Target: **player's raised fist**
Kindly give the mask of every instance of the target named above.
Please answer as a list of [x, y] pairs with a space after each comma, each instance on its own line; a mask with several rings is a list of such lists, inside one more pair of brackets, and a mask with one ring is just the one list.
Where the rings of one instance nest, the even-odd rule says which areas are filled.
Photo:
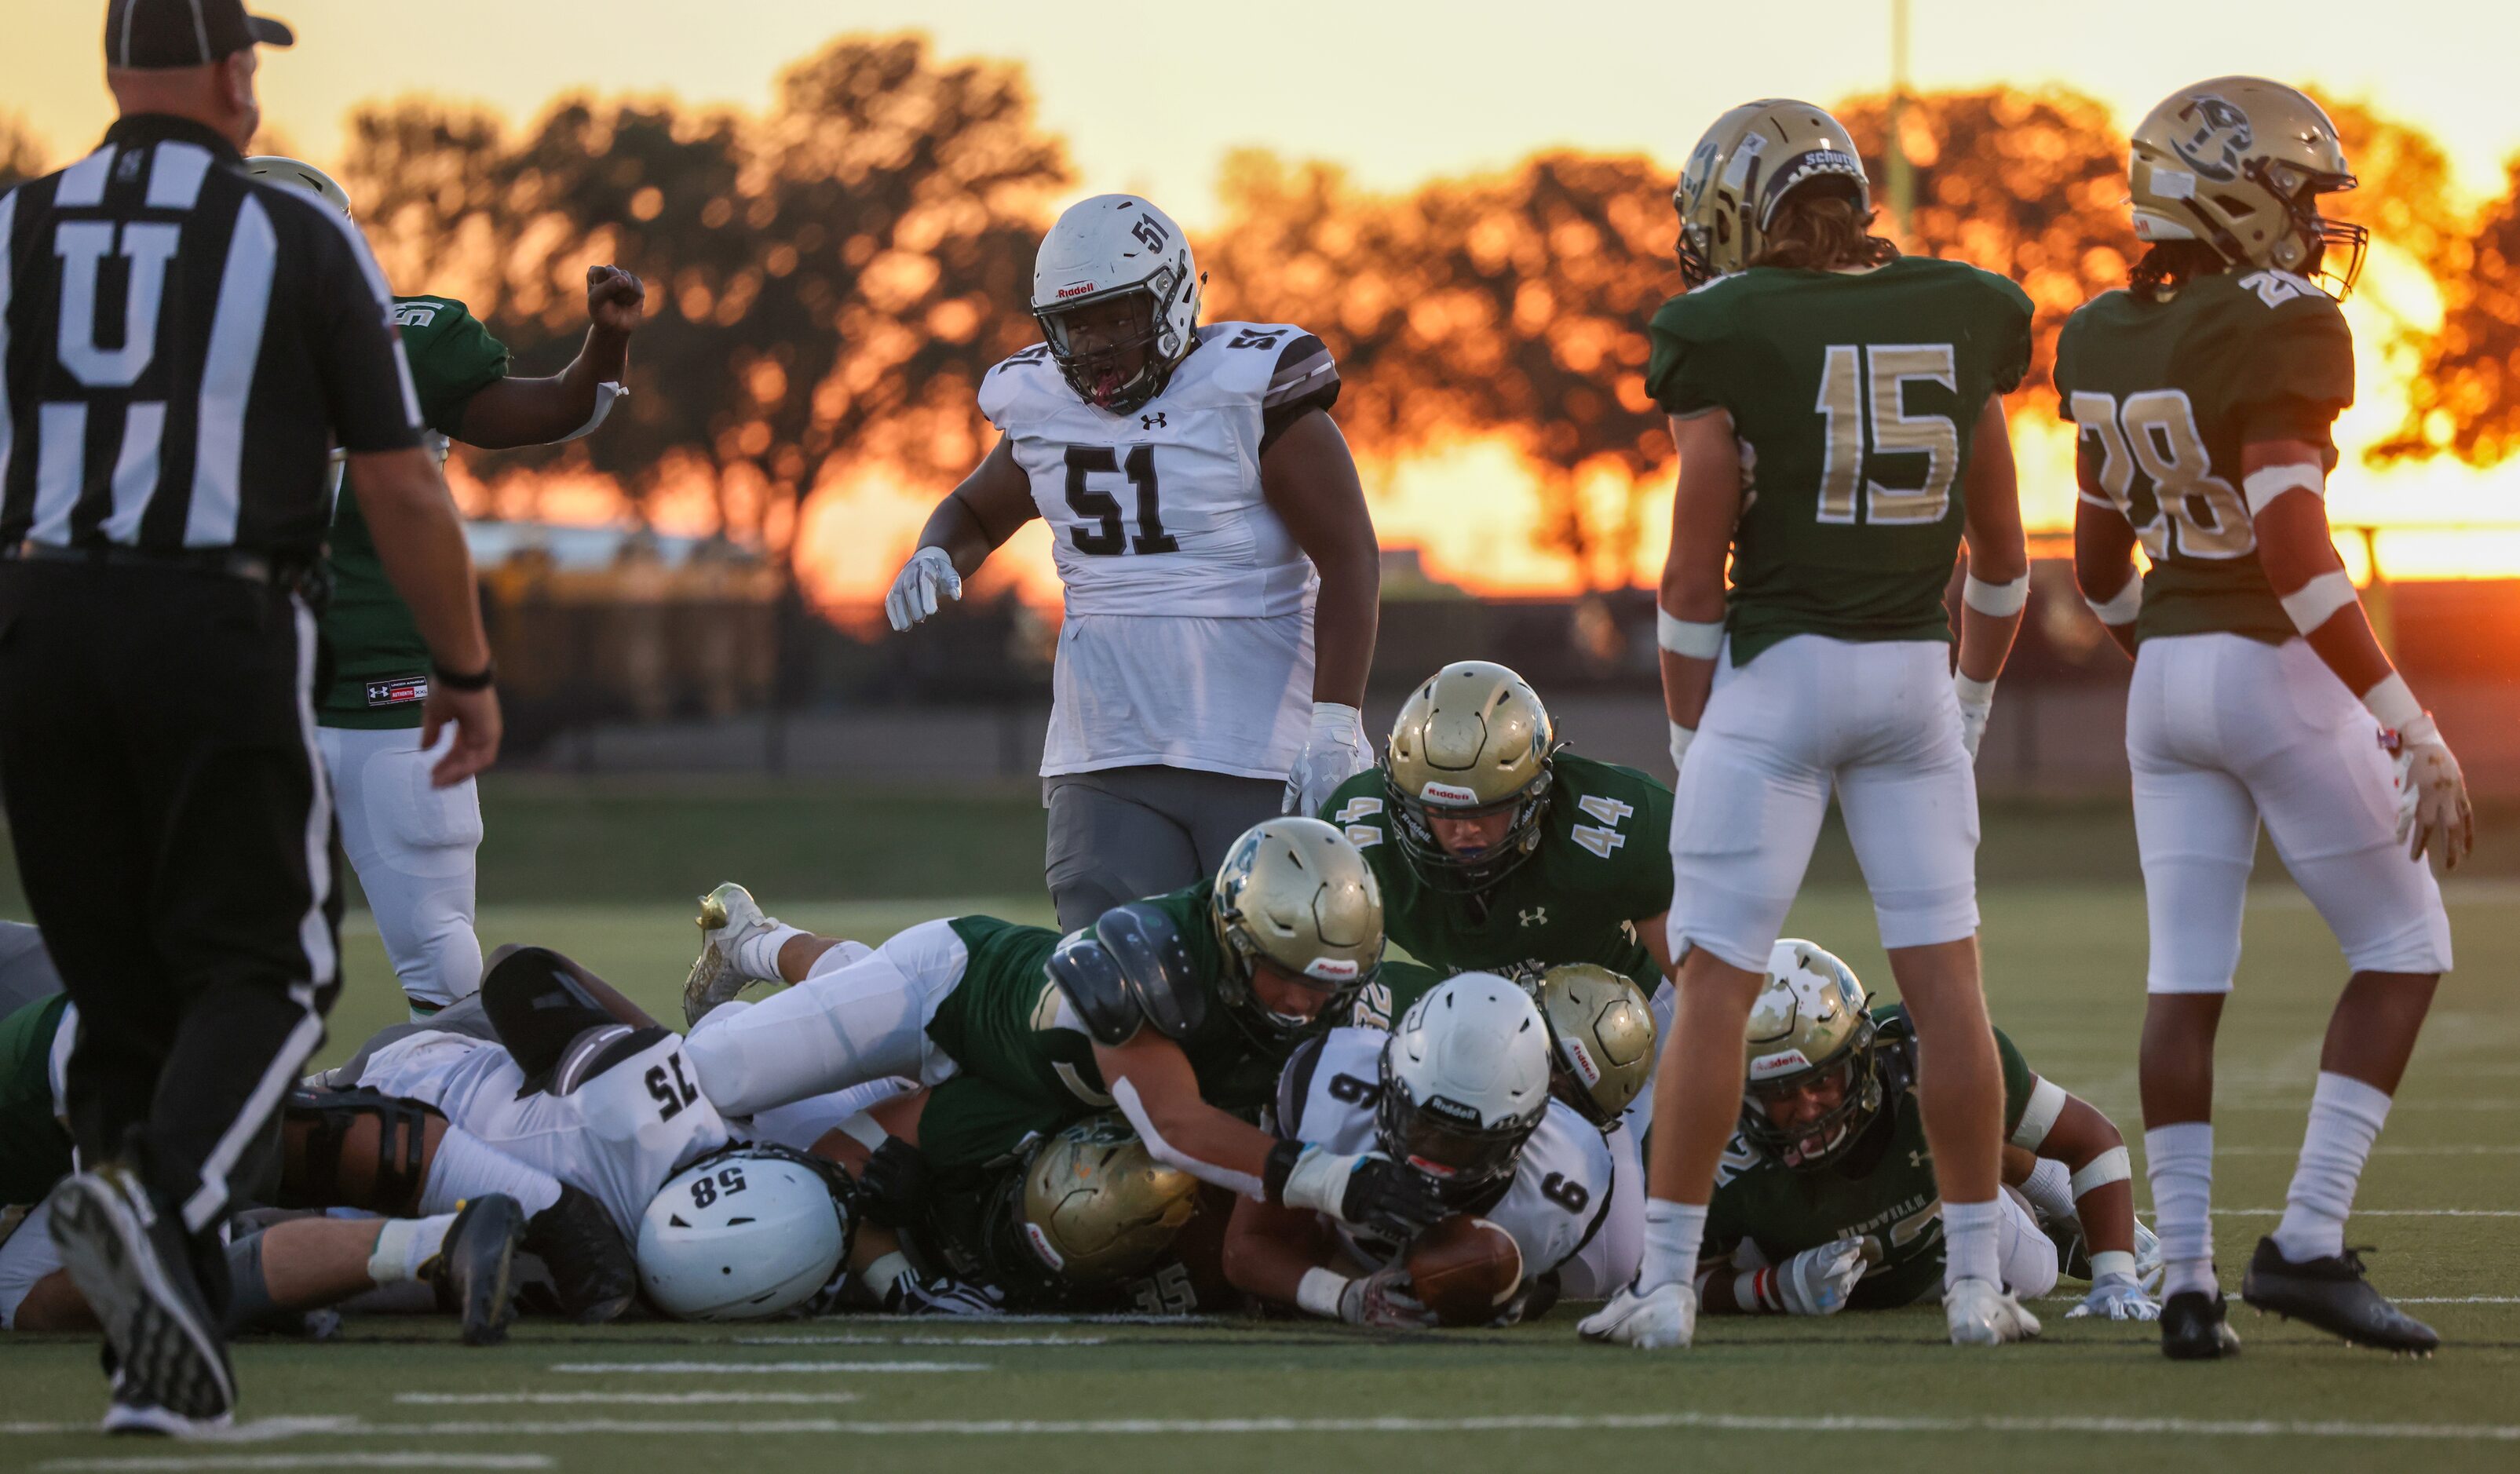
[[589, 319], [596, 327], [611, 332], [627, 335], [637, 329], [644, 317], [645, 288], [639, 277], [612, 265], [599, 264], [588, 267], [587, 297]]

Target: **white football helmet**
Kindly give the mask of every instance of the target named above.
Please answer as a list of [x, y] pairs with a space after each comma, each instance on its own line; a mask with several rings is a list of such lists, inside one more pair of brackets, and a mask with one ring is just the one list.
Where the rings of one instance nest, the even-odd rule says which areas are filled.
[[306, 162], [284, 156], [251, 156], [245, 159], [245, 170], [250, 176], [269, 179], [302, 188], [321, 197], [347, 217], [354, 215], [347, 192], [325, 172]]
[[831, 1280], [842, 1262], [850, 1235], [849, 1214], [826, 1171], [800, 1153], [765, 1144], [752, 1144], [708, 1156], [670, 1179], [648, 1205], [639, 1226], [635, 1254], [643, 1288], [655, 1307], [678, 1319], [727, 1321], [764, 1318], [793, 1308]]
[[[1081, 201], [1064, 211], [1043, 240], [1036, 258], [1031, 305], [1052, 354], [1071, 387], [1088, 403], [1117, 415], [1132, 412], [1161, 391], [1174, 368], [1193, 347], [1201, 284], [1185, 232], [1168, 215], [1137, 195], [1102, 195]], [[1136, 313], [1128, 327], [1082, 344], [1070, 328], [1073, 315], [1116, 302], [1127, 302]]]
[[1551, 1098], [1550, 1046], [1546, 1024], [1526, 990], [1497, 974], [1473, 972], [1454, 976], [1422, 997], [1405, 1015], [1382, 1051], [1377, 1134], [1384, 1152], [1430, 1175], [1447, 1200], [1466, 1199], [1511, 1174], [1524, 1143], [1543, 1119]]

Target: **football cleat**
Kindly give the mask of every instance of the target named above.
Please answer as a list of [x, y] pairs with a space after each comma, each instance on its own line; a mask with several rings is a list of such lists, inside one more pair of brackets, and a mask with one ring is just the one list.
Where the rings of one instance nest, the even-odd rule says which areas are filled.
[[738, 947], [746, 939], [766, 933], [781, 924], [764, 914], [744, 886], [728, 881], [701, 898], [698, 922], [702, 934], [702, 947], [689, 973], [683, 995], [687, 1026], [697, 1025], [702, 1017], [757, 981], [773, 981], [752, 976], [742, 969], [735, 960]]
[[1621, 1289], [1601, 1310], [1580, 1321], [1577, 1328], [1584, 1339], [1598, 1343], [1626, 1345], [1642, 1350], [1687, 1348], [1691, 1344], [1699, 1306], [1694, 1287], [1680, 1281], [1671, 1281], [1640, 1295], [1633, 1286]]
[[2040, 1321], [2011, 1295], [1991, 1281], [1973, 1277], [1959, 1279], [1947, 1288], [1944, 1299], [1950, 1341], [1955, 1345], [2000, 1345], [2036, 1338], [2043, 1330]]
[[579, 1323], [601, 1323], [618, 1318], [637, 1294], [638, 1274], [634, 1253], [598, 1200], [573, 1185], [563, 1184], [558, 1201], [528, 1219], [522, 1247], [544, 1260], [563, 1314]]
[[2226, 1299], [2220, 1294], [2191, 1290], [2172, 1294], [2165, 1300], [2159, 1318], [2164, 1355], [2173, 1360], [2215, 1360], [2238, 1355], [2240, 1340], [2228, 1324]]
[[883, 1313], [898, 1316], [975, 1318], [996, 1318], [1008, 1314], [1003, 1293], [996, 1287], [959, 1280], [940, 1274], [923, 1277], [912, 1271], [898, 1275], [882, 1295]]
[[441, 1307], [460, 1314], [463, 1342], [471, 1346], [490, 1346], [503, 1342], [514, 1314], [516, 1259], [527, 1231], [520, 1205], [505, 1194], [488, 1194], [462, 1204], [436, 1254], [422, 1266], [422, 1277], [436, 1290]]
[[2354, 1345], [2419, 1356], [2430, 1355], [2441, 1343], [2434, 1329], [2404, 1314], [2368, 1283], [2360, 1249], [2347, 1248], [2340, 1254], [2298, 1263], [2287, 1260], [2271, 1236], [2261, 1238], [2243, 1278], [2242, 1299], [2253, 1308], [2308, 1322]]
[[235, 1402], [235, 1384], [222, 1337], [197, 1287], [183, 1235], [175, 1220], [159, 1217], [140, 1182], [123, 1166], [112, 1163], [66, 1179], [50, 1196], [50, 1234], [66, 1268], [105, 1330], [115, 1367], [113, 1402], [105, 1421], [107, 1431], [189, 1433], [224, 1426]]

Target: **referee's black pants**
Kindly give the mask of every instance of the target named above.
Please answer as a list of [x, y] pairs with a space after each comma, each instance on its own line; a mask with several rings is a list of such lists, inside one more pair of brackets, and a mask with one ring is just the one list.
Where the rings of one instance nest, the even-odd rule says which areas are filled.
[[0, 563], [0, 781], [23, 889], [80, 1021], [67, 1078], [71, 1130], [83, 1161], [127, 1160], [193, 1240], [195, 1271], [214, 1314], [225, 1314], [226, 1275], [214, 1235], [232, 1201], [276, 1169], [278, 1106], [321, 1041], [338, 976], [334, 814], [312, 720], [319, 635], [311, 610], [290, 591], [220, 574], [162, 567], [13, 560]]

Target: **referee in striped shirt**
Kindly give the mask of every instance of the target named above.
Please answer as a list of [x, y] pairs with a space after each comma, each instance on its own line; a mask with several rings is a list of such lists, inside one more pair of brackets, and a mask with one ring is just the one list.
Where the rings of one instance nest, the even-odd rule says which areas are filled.
[[354, 227], [310, 193], [248, 177], [241, 154], [257, 127], [256, 46], [290, 46], [290, 29], [227, 0], [108, 0], [106, 75], [121, 115], [93, 155], [0, 198], [0, 781], [26, 898], [82, 1021], [67, 1078], [72, 1130], [84, 1168], [51, 1197], [52, 1233], [111, 1343], [108, 1430], [189, 1433], [226, 1422], [236, 1395], [222, 1329], [228, 1287], [216, 1233], [231, 1205], [276, 1169], [277, 1108], [319, 1044], [338, 982], [335, 827], [312, 704], [322, 678], [317, 623], [330, 446], [347, 452], [349, 484], [433, 655], [424, 744], [454, 729], [433, 782], [458, 783], [494, 760], [501, 723], [461, 524], [421, 432], [383, 279]]

